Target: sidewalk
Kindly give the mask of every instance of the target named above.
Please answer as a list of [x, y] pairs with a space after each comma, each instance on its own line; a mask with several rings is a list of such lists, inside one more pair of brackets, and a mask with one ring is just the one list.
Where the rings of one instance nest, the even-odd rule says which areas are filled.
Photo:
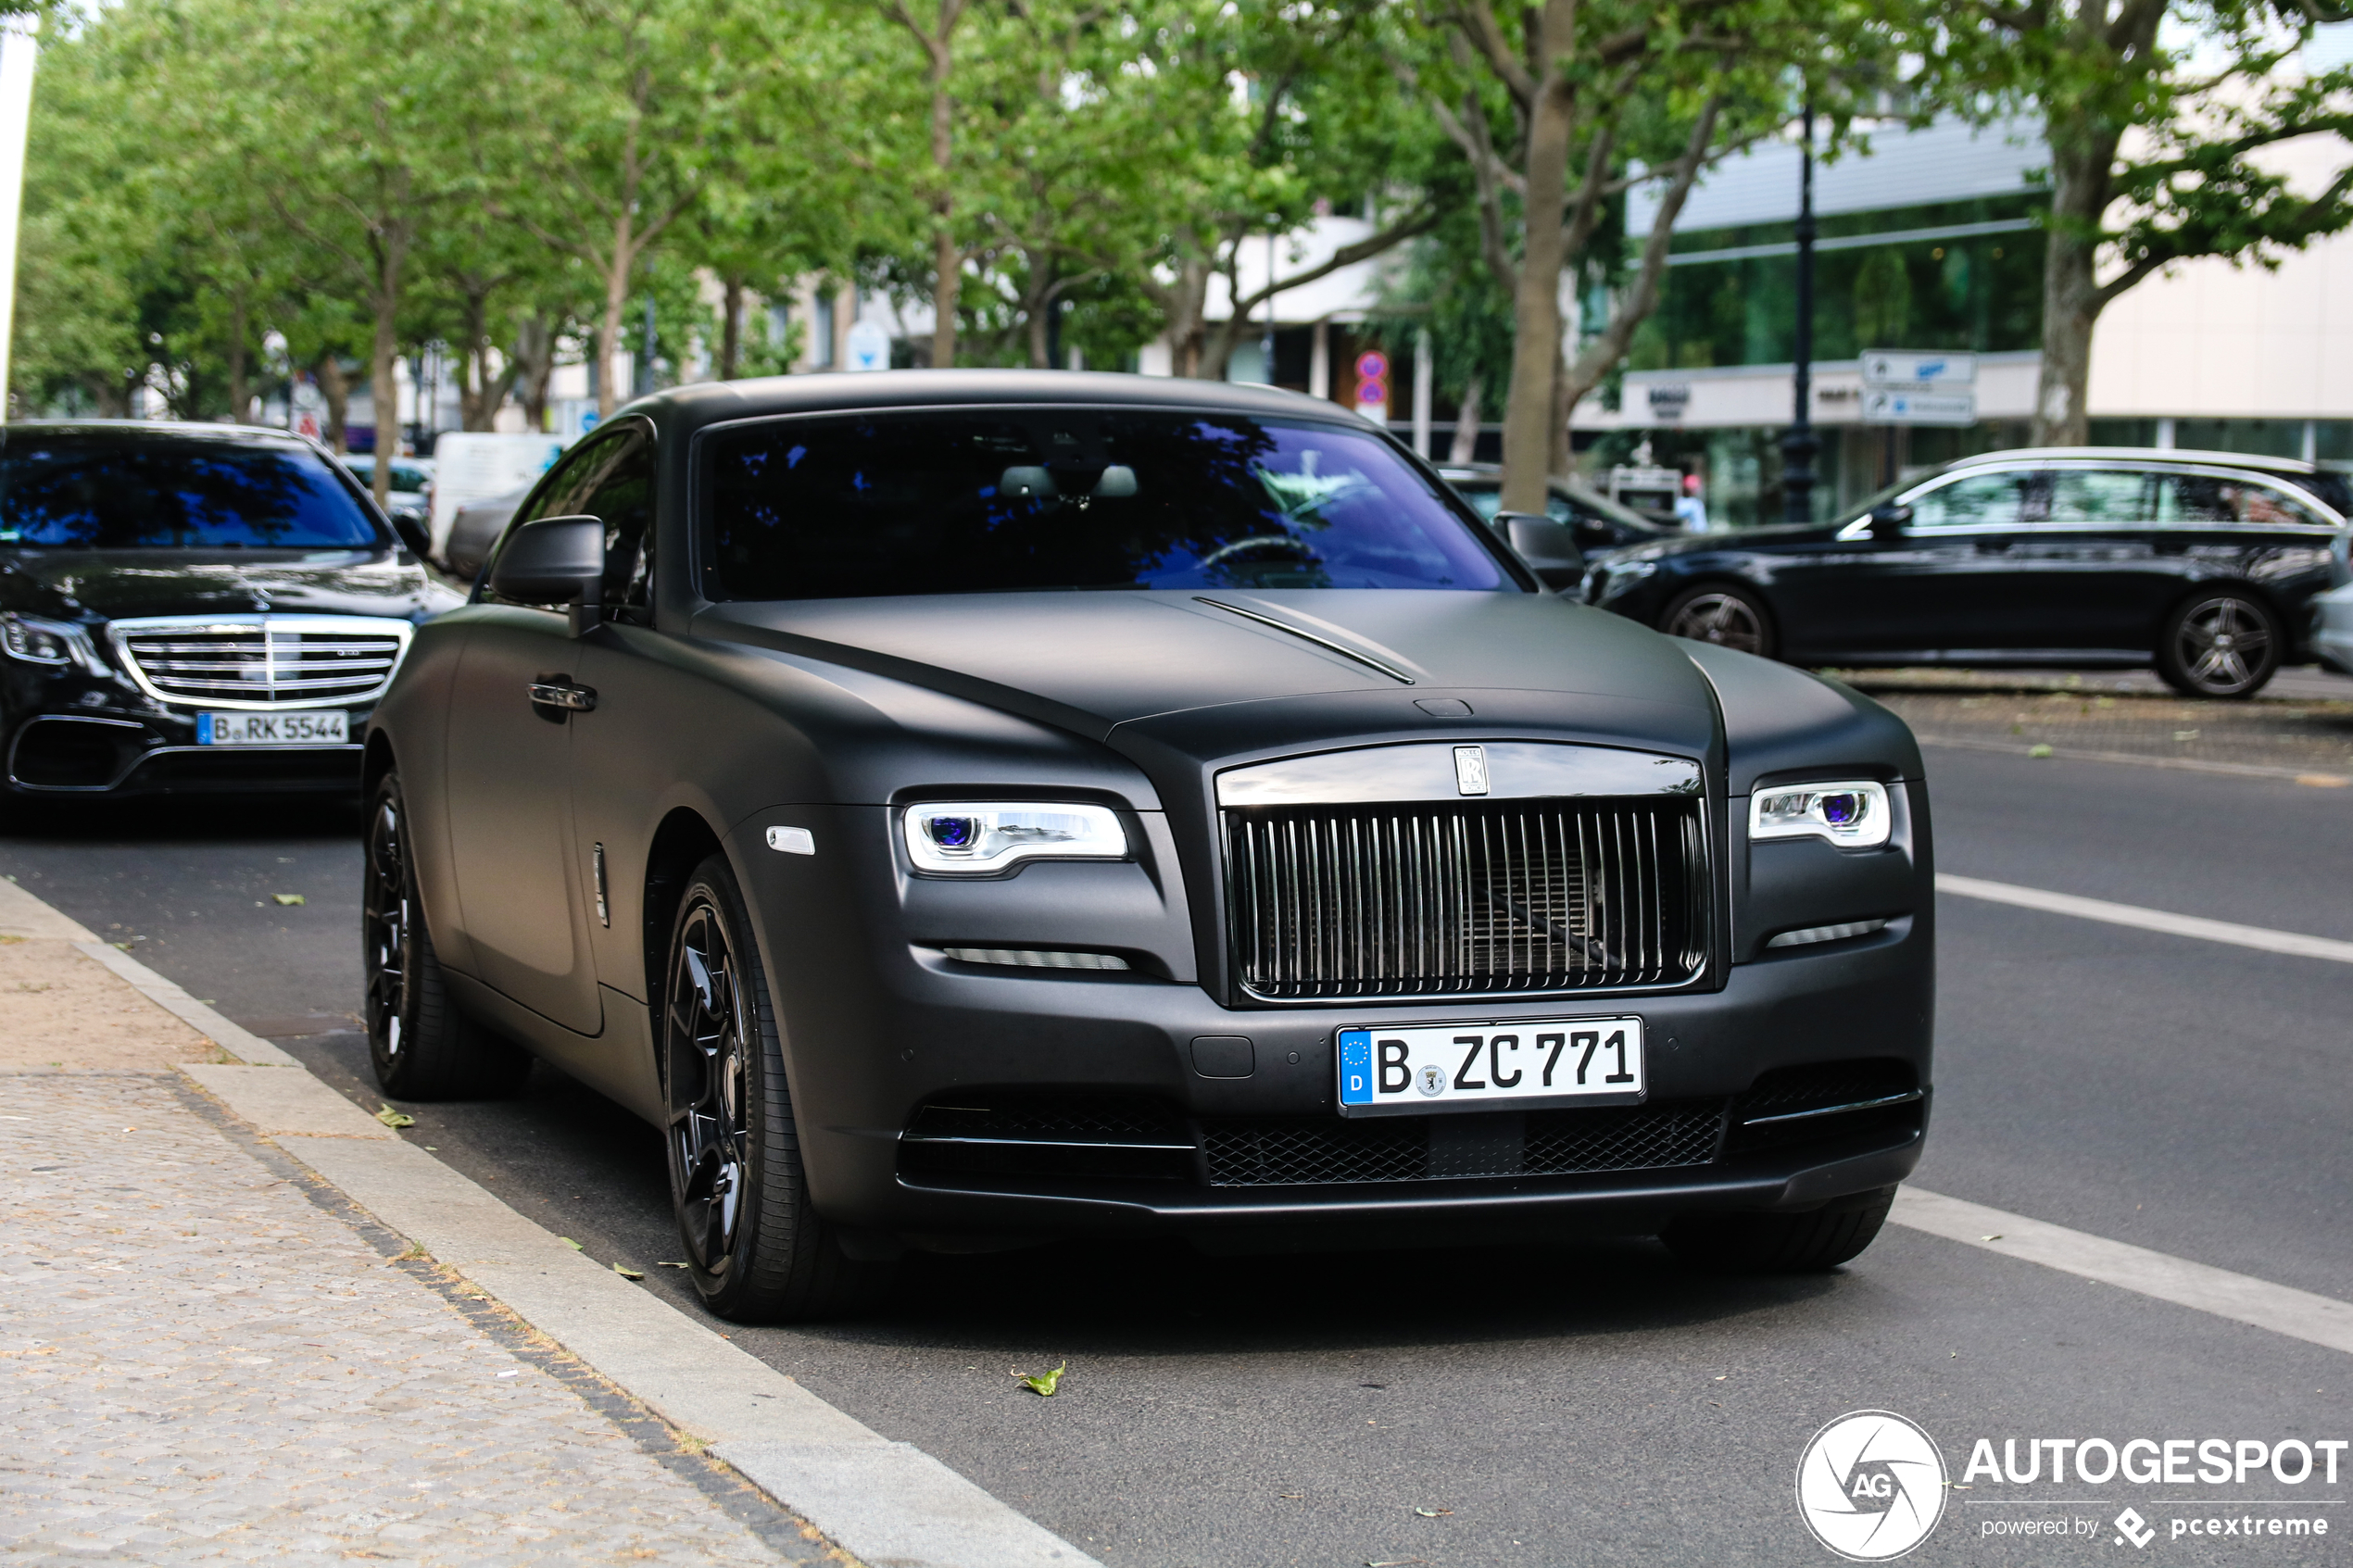
[[294, 1061], [9, 883], [0, 879], [0, 1562], [211, 1563], [392, 1561], [448, 1565], [823, 1562], [895, 1568], [1095, 1568], [1092, 1560], [912, 1446], [886, 1439], [728, 1342], [710, 1320], [684, 1313], [542, 1229], [337, 1095]]
[[468, 1565], [851, 1561], [598, 1376], [382, 1226], [205, 1097], [177, 1068], [233, 1059], [88, 954], [89, 935], [20, 895], [0, 903], [0, 1559], [164, 1563], [380, 1560]]

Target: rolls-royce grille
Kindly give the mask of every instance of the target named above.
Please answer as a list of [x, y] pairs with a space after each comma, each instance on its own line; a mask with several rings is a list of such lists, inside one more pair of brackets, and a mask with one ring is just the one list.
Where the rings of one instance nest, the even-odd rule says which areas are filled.
[[1681, 797], [1637, 800], [1254, 808], [1225, 811], [1233, 947], [1241, 986], [1258, 997], [1278, 1000], [1533, 992], [1676, 984], [1694, 977], [1704, 960], [1706, 924], [1705, 859], [1697, 800]]
[[171, 624], [118, 622], [115, 640], [133, 675], [155, 695], [170, 700], [248, 707], [312, 706], [372, 699], [387, 684], [407, 644], [407, 628], [403, 623], [359, 618], [263, 618]]

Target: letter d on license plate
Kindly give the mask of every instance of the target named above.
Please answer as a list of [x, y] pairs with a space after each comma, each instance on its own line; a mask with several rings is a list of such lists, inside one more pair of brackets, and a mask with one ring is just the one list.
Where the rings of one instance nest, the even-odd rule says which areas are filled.
[[1339, 1031], [1340, 1105], [1343, 1115], [1410, 1113], [1508, 1106], [1629, 1104], [1643, 1100], [1647, 1092], [1643, 1028], [1638, 1016], [1506, 1022], [1466, 1022], [1396, 1028], [1353, 1028]]

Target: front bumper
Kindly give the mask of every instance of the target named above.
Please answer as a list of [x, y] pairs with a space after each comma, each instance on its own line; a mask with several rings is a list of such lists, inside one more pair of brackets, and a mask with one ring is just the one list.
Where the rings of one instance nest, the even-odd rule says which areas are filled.
[[373, 705], [346, 707], [349, 745], [297, 747], [221, 747], [198, 745], [197, 709], [128, 695], [107, 681], [73, 682], [44, 678], [38, 693], [12, 693], [4, 729], [0, 727], [0, 784], [18, 797], [56, 798], [255, 792], [356, 793], [360, 783], [361, 736]]
[[[914, 945], [853, 887], [812, 885], [825, 861], [767, 853], [756, 818], [735, 845], [776, 998], [804, 1161], [816, 1207], [837, 1223], [924, 1245], [1094, 1232], [1167, 1232], [1215, 1246], [1367, 1245], [1572, 1231], [1649, 1234], [1676, 1213], [1725, 1209], [1802, 1209], [1900, 1181], [1918, 1160], [1925, 1130], [1932, 1033], [1932, 934], [1927, 920], [1906, 915], [1873, 935], [1733, 966], [1721, 991], [1492, 1001], [1227, 1010], [1185, 979], [1038, 970], [982, 970]], [[1341, 1027], [1476, 1020], [1504, 1022], [1640, 1012], [1651, 1041], [1649, 1110], [1715, 1119], [1712, 1143], [1667, 1165], [1516, 1173], [1442, 1175], [1438, 1148], [1484, 1132], [1533, 1145], [1539, 1110], [1399, 1119], [1433, 1141], [1399, 1179], [1217, 1179], [1217, 1140], [1266, 1130], [1337, 1128], [1335, 1034]], [[1115, 1104], [1152, 1125], [1130, 1141], [1151, 1148], [1141, 1160], [942, 1163], [909, 1135], [937, 1106], [957, 1110], [1032, 1102]], [[1899, 1080], [1911, 1098], [1866, 1118], [1825, 1118], [1818, 1135], [1760, 1146], [1738, 1134], [1741, 1106], [1767, 1073], [1852, 1068]], [[1204, 1076], [1193, 1042], [1210, 1036], [1250, 1041], [1248, 1076]]]

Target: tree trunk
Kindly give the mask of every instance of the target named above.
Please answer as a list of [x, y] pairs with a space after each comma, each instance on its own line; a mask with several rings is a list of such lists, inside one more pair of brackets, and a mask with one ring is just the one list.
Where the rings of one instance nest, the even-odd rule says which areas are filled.
[[555, 331], [547, 320], [535, 314], [519, 321], [510, 360], [517, 368], [526, 426], [533, 434], [546, 432], [547, 395], [555, 359]]
[[350, 391], [349, 383], [342, 369], [339, 353], [331, 349], [321, 358], [315, 371], [328, 410], [324, 438], [331, 450], [339, 455], [348, 454], [347, 417]]
[[742, 320], [745, 287], [742, 278], [729, 275], [723, 284], [723, 316], [720, 348], [716, 369], [718, 380], [724, 382], [736, 379], [740, 360]]
[[626, 273], [617, 270], [608, 276], [607, 295], [595, 340], [598, 358], [597, 382], [599, 420], [610, 417], [619, 402], [614, 384], [618, 370], [616, 361], [623, 312], [626, 303]]
[[1476, 460], [1476, 451], [1481, 419], [1479, 377], [1474, 373], [1466, 382], [1455, 424], [1449, 458], [1450, 462], [1456, 465], [1466, 465]]
[[388, 508], [393, 459], [398, 456], [401, 443], [396, 373], [397, 348], [395, 297], [379, 297], [371, 349], [371, 385], [375, 412], [374, 460], [372, 464], [371, 487], [378, 507]]
[[232, 423], [247, 423], [249, 393], [247, 385], [248, 349], [248, 309], [245, 290], [241, 286], [233, 293], [230, 340], [227, 346], [227, 383]]
[[1051, 351], [1051, 312], [1059, 307], [1059, 295], [1054, 289], [1051, 267], [1040, 257], [1032, 254], [1024, 295], [1025, 332], [1029, 368], [1036, 370], [1055, 369]]
[[1529, 128], [1524, 204], [1526, 237], [1515, 302], [1515, 333], [1512, 373], [1504, 417], [1501, 509], [1541, 514], [1545, 509], [1560, 357], [1561, 316], [1558, 297], [1563, 259], [1567, 169], [1573, 104], [1567, 83], [1548, 71], [1535, 96]]
[[2030, 442], [2036, 445], [2088, 445], [2087, 391], [2093, 334], [2105, 301], [2097, 282], [2098, 225], [2109, 203], [2116, 140], [2100, 136], [2080, 151], [2062, 151], [2054, 135], [2052, 217], [2046, 239], [2040, 373]]

